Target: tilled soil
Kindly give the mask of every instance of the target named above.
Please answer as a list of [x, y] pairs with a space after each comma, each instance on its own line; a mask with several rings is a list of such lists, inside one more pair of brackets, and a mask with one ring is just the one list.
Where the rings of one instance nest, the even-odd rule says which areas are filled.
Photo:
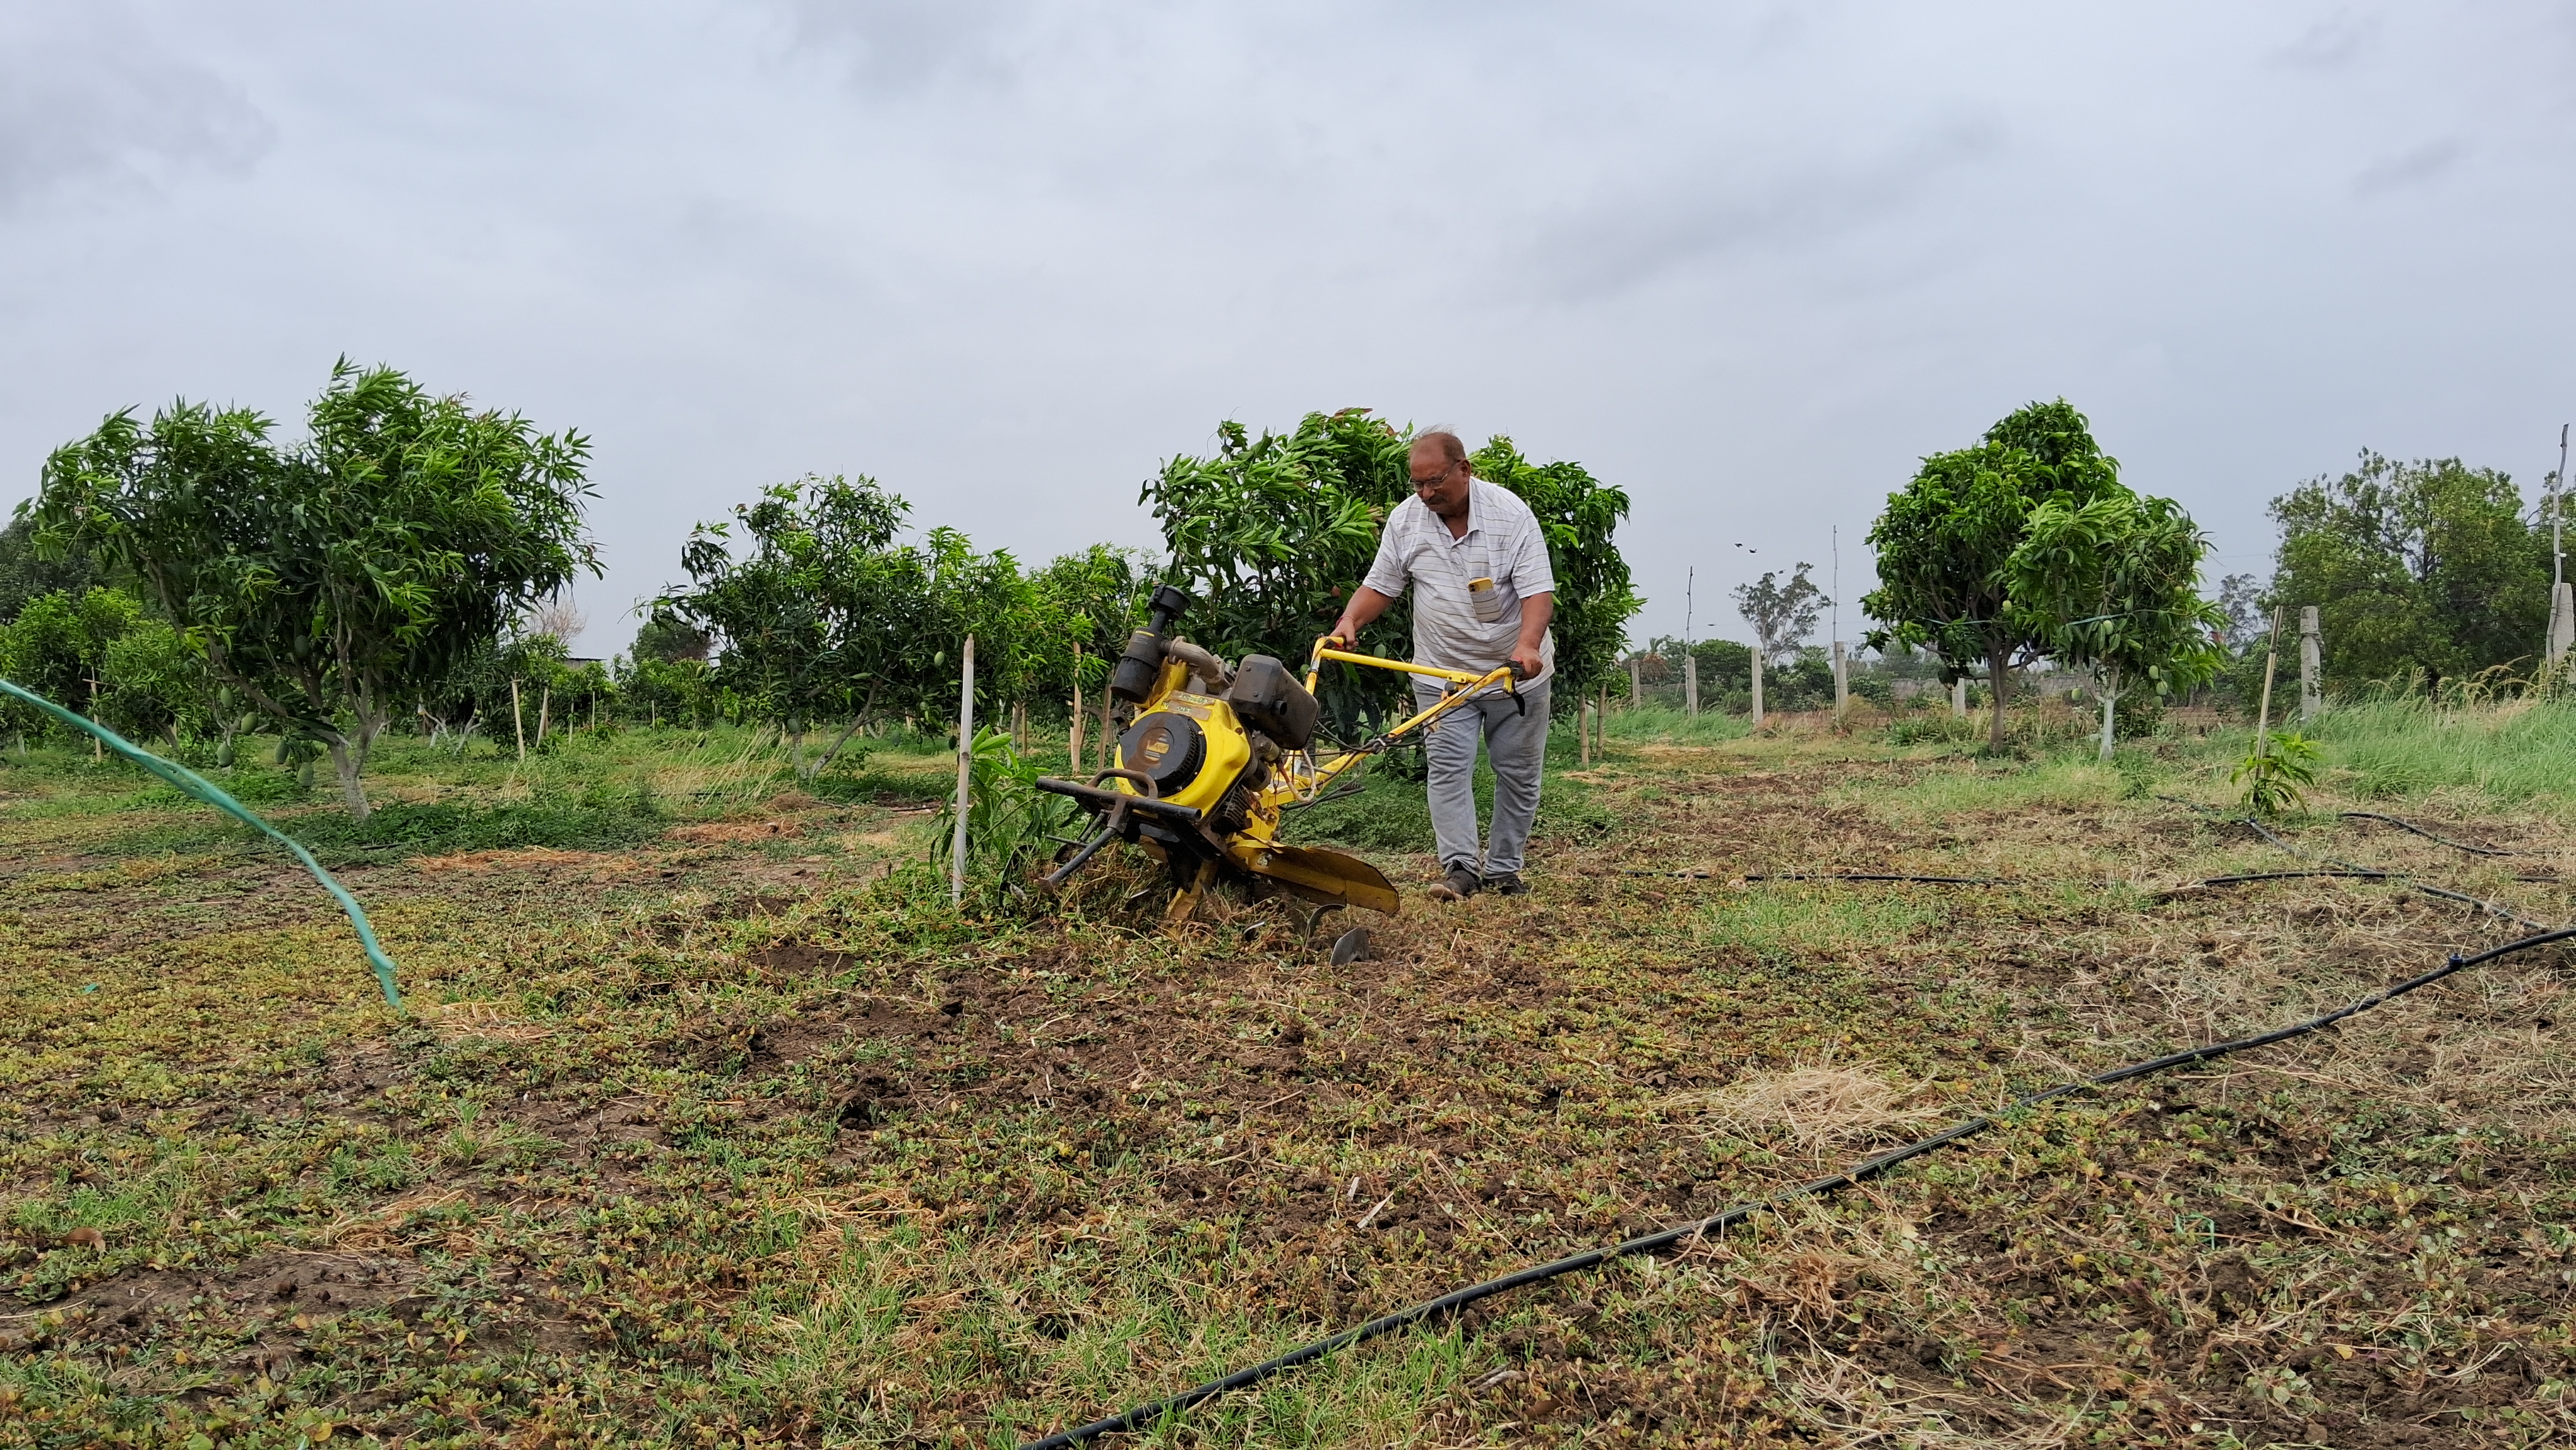
[[[419, 1443], [979, 1443], [1078, 1422], [1467, 1282], [1757, 1198], [2066, 1076], [2299, 1018], [2514, 930], [2394, 883], [2325, 878], [2161, 894], [2209, 874], [2301, 865], [2244, 832], [2133, 790], [1922, 813], [1904, 803], [1969, 766], [1940, 761], [1760, 763], [1758, 752], [1666, 749], [1581, 778], [1619, 824], [1601, 839], [1541, 841], [1529, 898], [1407, 904], [1362, 963], [1332, 968], [1284, 903], [1218, 903], [1176, 937], [1118, 902], [1153, 873], [1116, 865], [1053, 916], [953, 919], [924, 877], [727, 853], [756, 843], [705, 839], [634, 853], [613, 873], [557, 858], [369, 871], [425, 1010], [399, 1024], [316, 985], [245, 1034], [218, 1030], [244, 1004], [241, 938], [288, 931], [344, 977], [323, 910], [280, 906], [170, 948], [143, 926], [189, 878], [11, 895], [1, 940], [51, 981], [135, 994], [148, 961], [189, 1032], [50, 1005], [17, 1035], [1, 1131], [11, 1187], [8, 1421], [25, 1444], [306, 1434], [320, 1422]], [[1672, 1444], [2543, 1444], [2569, 1430], [2568, 1085], [2556, 1043], [2567, 963], [2554, 950], [2502, 961], [2317, 1037], [2034, 1111], [1829, 1203], [1799, 1203], [1670, 1257], [1549, 1281], [1195, 1413], [1216, 1438], [1516, 1442], [1641, 1438]], [[2321, 817], [2294, 840], [2564, 918], [2553, 840], [2525, 822], [2445, 821], [2435, 828], [2543, 854], [2481, 859], [2387, 829]], [[1992, 876], [1992, 886], [1742, 881], [1749, 874]], [[1830, 1103], [1782, 1085], [1869, 1086]]]

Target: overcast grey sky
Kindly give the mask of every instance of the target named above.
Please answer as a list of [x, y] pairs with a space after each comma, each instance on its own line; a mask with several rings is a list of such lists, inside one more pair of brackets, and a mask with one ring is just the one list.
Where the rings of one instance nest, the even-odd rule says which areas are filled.
[[2263, 566], [2267, 498], [2368, 448], [2503, 467], [2535, 493], [2576, 402], [2569, 258], [2576, 215], [2576, 8], [2560, 4], [1680, 4], [832, 3], [292, 4], [13, 0], [0, 21], [0, 505], [32, 493], [43, 454], [117, 407], [184, 396], [245, 403], [292, 421], [342, 352], [593, 437], [607, 578], [582, 588], [593, 653], [624, 646], [629, 606], [673, 577], [688, 524], [803, 472], [867, 472], [914, 501], [915, 517], [1039, 559], [1100, 539], [1152, 544], [1136, 486], [1165, 456], [1208, 448], [1220, 418], [1285, 429], [1307, 410], [1359, 405], [1581, 461], [1636, 502], [1622, 541], [1649, 602], [1638, 636], [1680, 629], [1685, 568], [1699, 566], [1698, 633], [1743, 632], [1721, 592], [1763, 567], [1827, 557], [1838, 524], [1844, 599], [1867, 587], [1866, 527], [1921, 454], [1961, 445], [2025, 399], [2069, 397], [2140, 489], [2179, 497], [2218, 540], [2220, 571]]

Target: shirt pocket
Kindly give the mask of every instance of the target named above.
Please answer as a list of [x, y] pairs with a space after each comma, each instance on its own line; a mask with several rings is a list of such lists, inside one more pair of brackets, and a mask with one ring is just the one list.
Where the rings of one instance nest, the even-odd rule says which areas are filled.
[[1506, 610], [1505, 590], [1493, 576], [1490, 556], [1482, 550], [1465, 552], [1459, 558], [1466, 598], [1473, 616], [1479, 623], [1490, 624], [1501, 622]]

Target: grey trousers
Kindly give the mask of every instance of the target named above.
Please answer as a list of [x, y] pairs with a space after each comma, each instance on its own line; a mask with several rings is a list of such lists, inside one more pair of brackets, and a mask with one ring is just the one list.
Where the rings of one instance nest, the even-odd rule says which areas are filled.
[[[1551, 680], [1518, 691], [1525, 712], [1516, 712], [1512, 697], [1496, 693], [1460, 707], [1435, 724], [1427, 744], [1428, 798], [1443, 870], [1461, 864], [1489, 875], [1522, 870], [1526, 843], [1540, 802], [1543, 756], [1550, 724]], [[1495, 775], [1490, 841], [1481, 848], [1473, 781], [1480, 738]], [[1437, 704], [1441, 691], [1435, 682], [1416, 680], [1417, 710]]]

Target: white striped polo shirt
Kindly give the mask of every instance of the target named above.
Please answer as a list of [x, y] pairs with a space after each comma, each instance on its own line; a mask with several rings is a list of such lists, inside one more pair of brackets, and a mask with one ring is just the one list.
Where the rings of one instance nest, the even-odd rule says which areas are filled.
[[[1444, 668], [1485, 672], [1508, 663], [1520, 634], [1523, 598], [1555, 592], [1552, 568], [1540, 524], [1525, 502], [1505, 488], [1470, 478], [1468, 530], [1459, 537], [1415, 495], [1397, 505], [1388, 518], [1364, 586], [1394, 598], [1411, 586], [1415, 662]], [[1492, 578], [1499, 596], [1495, 619], [1480, 620], [1467, 585], [1475, 578]], [[1552, 634], [1542, 637], [1542, 672], [1528, 684], [1553, 677], [1554, 651]]]

